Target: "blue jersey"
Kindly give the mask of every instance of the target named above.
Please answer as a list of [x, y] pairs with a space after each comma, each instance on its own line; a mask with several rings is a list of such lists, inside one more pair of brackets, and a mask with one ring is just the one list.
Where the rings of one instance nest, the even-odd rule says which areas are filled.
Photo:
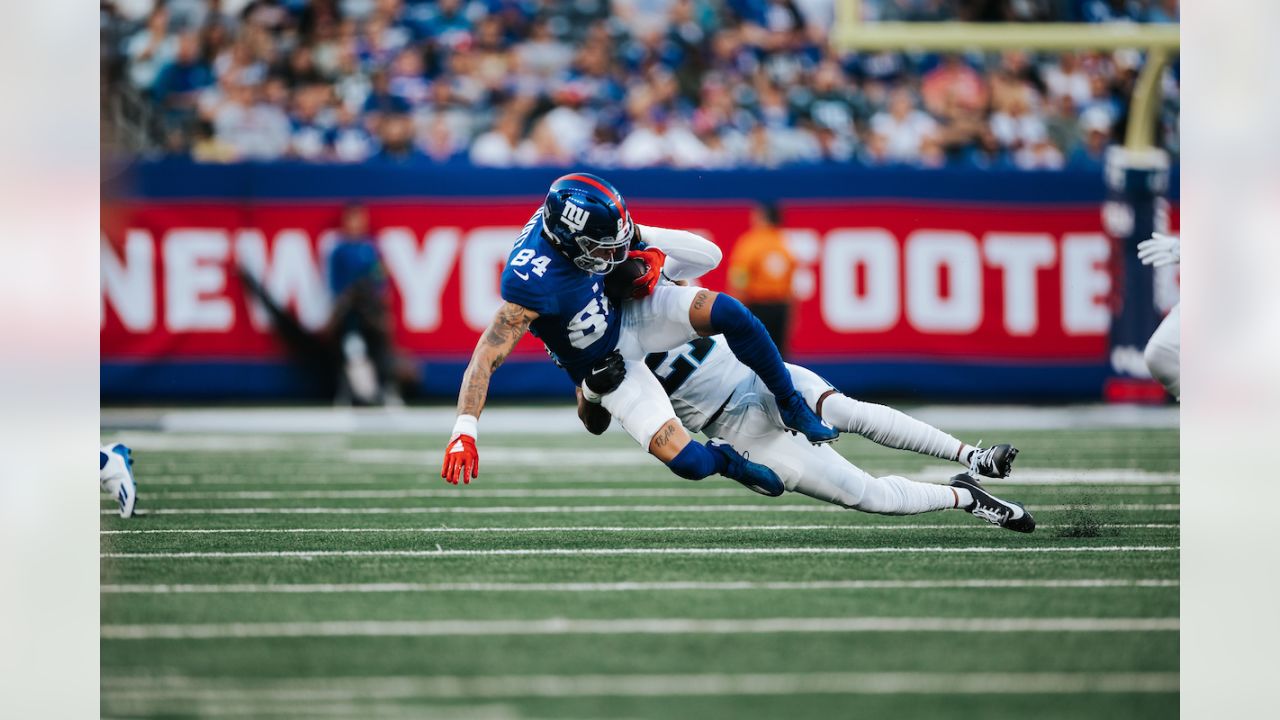
[[583, 272], [551, 245], [542, 234], [542, 219], [539, 211], [525, 226], [513, 247], [501, 277], [501, 295], [503, 299], [538, 313], [530, 328], [534, 335], [540, 338], [555, 361], [567, 371], [575, 383], [580, 383], [594, 364], [617, 346], [621, 327], [620, 308], [613, 307], [604, 294], [604, 277]]

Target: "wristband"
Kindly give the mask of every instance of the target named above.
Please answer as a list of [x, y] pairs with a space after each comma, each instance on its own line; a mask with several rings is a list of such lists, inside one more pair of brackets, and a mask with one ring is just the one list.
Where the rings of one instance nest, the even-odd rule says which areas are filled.
[[474, 439], [478, 438], [478, 417], [468, 414], [458, 415], [452, 433], [452, 437], [457, 437], [460, 435], [468, 435]]
[[602, 400], [602, 396], [589, 388], [585, 380], [581, 384], [581, 388], [584, 399], [588, 402], [594, 404], [600, 404]]

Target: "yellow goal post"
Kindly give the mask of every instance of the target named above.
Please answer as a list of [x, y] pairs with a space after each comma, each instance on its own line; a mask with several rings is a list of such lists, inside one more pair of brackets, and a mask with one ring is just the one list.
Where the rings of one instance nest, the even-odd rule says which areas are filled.
[[943, 51], [1028, 49], [1053, 51], [1097, 49], [1110, 50], [1129, 48], [1146, 50], [1147, 56], [1134, 90], [1126, 133], [1126, 149], [1143, 150], [1154, 146], [1152, 127], [1160, 102], [1160, 75], [1170, 58], [1179, 48], [1179, 25], [1148, 25], [1133, 23], [1110, 23], [1104, 24], [1070, 23], [864, 22], [861, 18], [861, 0], [836, 0], [836, 24], [831, 36], [834, 47], [842, 51], [922, 50]]

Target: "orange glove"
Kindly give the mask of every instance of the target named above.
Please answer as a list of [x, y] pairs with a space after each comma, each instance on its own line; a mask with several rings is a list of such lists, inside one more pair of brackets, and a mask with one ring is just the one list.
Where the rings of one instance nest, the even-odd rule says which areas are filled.
[[446, 449], [442, 469], [442, 476], [447, 482], [457, 485], [460, 479], [465, 485], [478, 476], [478, 451], [475, 444], [475, 439], [469, 435], [462, 434], [453, 436]]
[[634, 281], [632, 288], [632, 298], [641, 299], [651, 294], [661, 278], [661, 274], [666, 258], [665, 253], [656, 247], [649, 247], [643, 250], [633, 250], [628, 252], [628, 258], [640, 258], [647, 263], [647, 271]]

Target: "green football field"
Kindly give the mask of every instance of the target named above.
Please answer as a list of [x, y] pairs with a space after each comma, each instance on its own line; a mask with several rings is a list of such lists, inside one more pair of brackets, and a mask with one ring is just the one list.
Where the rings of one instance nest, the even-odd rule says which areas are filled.
[[[1041, 524], [1032, 536], [1003, 531], [956, 511], [897, 518], [857, 513], [795, 495], [765, 499], [724, 478], [693, 483], [673, 477], [620, 434], [481, 434], [481, 478], [456, 488], [438, 478], [443, 435], [106, 432], [104, 441], [133, 442], [143, 517], [124, 522], [102, 503], [102, 712], [104, 717], [727, 718], [861, 717], [870, 718], [1170, 718], [1178, 713], [1179, 474], [1177, 429], [970, 431], [964, 438], [1016, 443], [1022, 450], [1012, 482], [988, 485], [997, 494], [1024, 502]], [[845, 437], [835, 447], [868, 471], [943, 483], [959, 466]]]

